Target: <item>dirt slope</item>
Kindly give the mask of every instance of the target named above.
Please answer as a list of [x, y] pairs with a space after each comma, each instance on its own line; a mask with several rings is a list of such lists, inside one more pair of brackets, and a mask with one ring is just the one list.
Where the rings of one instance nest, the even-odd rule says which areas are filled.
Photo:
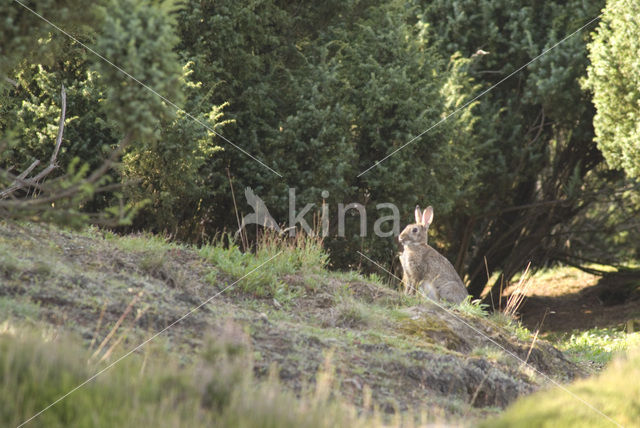
[[[335, 371], [339, 388], [335, 394], [359, 406], [371, 405], [390, 413], [401, 411], [426, 412], [446, 420], [466, 422], [486, 415], [547, 384], [545, 375], [564, 382], [581, 375], [581, 371], [547, 343], [538, 340], [531, 349], [532, 338], [512, 325], [462, 311], [447, 312], [428, 302], [412, 299], [353, 273], [306, 273], [302, 271], [278, 279], [294, 292], [286, 301], [257, 296], [235, 285], [155, 339], [184, 362], [196, 357], [204, 341], [217, 336], [231, 325], [249, 337], [257, 375], [264, 376], [275, 366], [283, 382], [295, 391], [313, 382], [328, 358]], [[151, 237], [119, 237], [93, 229], [79, 233], [31, 224], [0, 223], [0, 322], [7, 318], [73, 331], [95, 349], [120, 320], [120, 324], [101, 354], [112, 359], [163, 329], [236, 280], [223, 266], [210, 263], [195, 248], [173, 245]], [[509, 354], [528, 360], [535, 370], [523, 365]], [[501, 346], [493, 344], [480, 331]]]

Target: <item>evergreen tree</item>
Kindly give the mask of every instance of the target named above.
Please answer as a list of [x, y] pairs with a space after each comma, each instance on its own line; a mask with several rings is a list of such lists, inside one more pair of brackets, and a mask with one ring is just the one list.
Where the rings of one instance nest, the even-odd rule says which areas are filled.
[[637, 59], [640, 54], [640, 24], [637, 19], [631, 19], [640, 13], [640, 2], [627, 0], [609, 0], [605, 9], [601, 22], [589, 47], [591, 63], [588, 69], [588, 78], [585, 82], [587, 87], [593, 92], [593, 101], [597, 110], [594, 120], [596, 140], [608, 163], [614, 168], [621, 168], [632, 177], [640, 177], [640, 64]]
[[[336, 234], [338, 225], [337, 204], [364, 203], [372, 216], [378, 203], [391, 202], [399, 206], [405, 221], [409, 221], [415, 203], [437, 203], [441, 214], [449, 213], [464, 195], [465, 183], [472, 181], [475, 159], [468, 138], [470, 115], [465, 115], [442, 126], [415, 144], [411, 144], [365, 175], [358, 174], [406, 143], [438, 120], [460, 97], [451, 75], [462, 76], [461, 65], [450, 63], [458, 72], [450, 73], [448, 59], [440, 56], [417, 20], [418, 9], [396, 1], [345, 1], [305, 6], [274, 1], [239, 3], [223, 1], [192, 3], [180, 15], [182, 43], [179, 48], [187, 60], [193, 61], [195, 79], [205, 82], [204, 93], [211, 93], [210, 104], [228, 102], [224, 115], [235, 122], [225, 128], [225, 136], [282, 174], [282, 178], [230, 147], [224, 145], [224, 153], [209, 166], [211, 180], [208, 205], [214, 207], [214, 225], [232, 227], [236, 224], [224, 170], [229, 165], [238, 189], [249, 186], [264, 200], [277, 221], [286, 222], [288, 210], [288, 187], [296, 188], [297, 206], [315, 202], [317, 215], [326, 190], [331, 217], [330, 234]], [[346, 238], [328, 239], [334, 266], [347, 266], [358, 261], [356, 249], [368, 249], [374, 257], [390, 261], [397, 250], [393, 238], [359, 237], [359, 217], [347, 216]]]
[[[173, 50], [178, 40], [175, 34], [175, 5], [170, 1], [103, 0], [88, 7], [68, 1], [50, 2], [24, 2], [26, 6], [62, 28], [81, 45], [17, 3], [7, 3], [2, 6], [5, 23], [3, 29], [7, 52], [1, 64], [4, 84], [0, 97], [3, 114], [0, 123], [4, 148], [0, 162], [4, 169], [3, 180], [7, 186], [16, 180], [9, 171], [22, 171], [36, 159], [48, 157], [54, 146], [61, 101], [58, 95], [62, 83], [67, 87], [68, 99], [64, 135], [57, 164], [71, 169], [66, 172], [61, 167], [49, 176], [45, 184], [53, 194], [74, 184], [78, 189], [64, 213], [97, 213], [109, 206], [117, 195], [112, 192], [96, 197], [95, 190], [108, 182], [133, 179], [138, 181], [127, 188], [129, 201], [136, 206], [149, 201], [163, 217], [165, 228], [171, 210], [179, 198], [180, 212], [197, 206], [200, 189], [194, 189], [196, 172], [204, 160], [216, 150], [206, 129], [184, 120], [184, 116], [165, 100], [182, 106], [187, 88], [197, 86], [197, 82], [190, 81]], [[121, 173], [114, 171], [93, 184], [82, 180], [89, 172], [106, 165], [102, 162], [123, 142], [127, 142]], [[215, 127], [220, 116], [218, 107], [209, 108], [201, 113], [201, 120]], [[8, 201], [3, 205], [16, 208], [39, 205], [37, 211], [65, 217], [32, 200], [25, 204]], [[157, 225], [155, 215], [145, 221], [148, 227]], [[162, 95], [164, 99], [153, 93], [150, 88]], [[25, 201], [31, 198], [27, 192]]]
[[[440, 48], [450, 53], [460, 51], [463, 56], [474, 57], [469, 74], [486, 89], [500, 83], [478, 100], [475, 145], [480, 160], [476, 190], [467, 208], [453, 219], [451, 240], [458, 243], [456, 267], [467, 274], [471, 293], [478, 296], [487, 282], [485, 259], [490, 271], [502, 271], [506, 282], [531, 260], [536, 267], [555, 261], [576, 263], [575, 255], [581, 250], [579, 245], [568, 246], [579, 218], [584, 215], [602, 189], [602, 157], [593, 140], [593, 107], [588, 93], [579, 86], [588, 64], [586, 45], [589, 39], [589, 27], [562, 41], [569, 35], [598, 16], [602, 1], [534, 2], [515, 0], [485, 1], [456, 0], [431, 2], [425, 6], [424, 20], [438, 38]], [[548, 52], [507, 80], [501, 80], [546, 50]], [[493, 297], [498, 296], [501, 279], [493, 287]]]

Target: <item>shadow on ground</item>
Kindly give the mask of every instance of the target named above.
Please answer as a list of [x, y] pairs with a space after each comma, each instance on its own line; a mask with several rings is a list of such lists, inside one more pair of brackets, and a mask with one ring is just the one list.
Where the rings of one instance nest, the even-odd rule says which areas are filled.
[[527, 328], [534, 330], [538, 328], [543, 320], [540, 332], [562, 332], [580, 329], [600, 328], [621, 326], [629, 321], [633, 322], [632, 328], [636, 330], [640, 329], [640, 271], [608, 273], [601, 277], [595, 277], [590, 281], [583, 281], [582, 286], [578, 285], [568, 290], [564, 289], [557, 292], [536, 288], [526, 300], [520, 309], [521, 320]]

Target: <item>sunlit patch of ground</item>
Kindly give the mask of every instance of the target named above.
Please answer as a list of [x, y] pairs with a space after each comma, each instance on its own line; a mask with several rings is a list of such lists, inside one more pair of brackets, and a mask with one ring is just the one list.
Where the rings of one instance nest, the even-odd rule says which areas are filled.
[[[640, 294], [638, 290], [640, 278], [637, 273], [623, 273], [611, 272], [604, 276], [598, 276], [570, 267], [562, 267], [536, 274], [529, 279], [530, 283], [526, 293], [527, 297], [518, 312], [524, 325], [533, 331], [540, 327], [540, 332], [565, 332], [610, 327], [632, 331], [640, 329]], [[516, 287], [512, 286], [506, 289], [506, 296], [514, 292]]]

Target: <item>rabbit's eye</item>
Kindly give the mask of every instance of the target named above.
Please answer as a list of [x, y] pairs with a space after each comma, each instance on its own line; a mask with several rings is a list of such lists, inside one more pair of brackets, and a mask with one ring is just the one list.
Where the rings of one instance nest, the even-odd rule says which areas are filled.
[[413, 232], [414, 234], [418, 232], [418, 228], [416, 227], [415, 226], [412, 230], [412, 234]]

